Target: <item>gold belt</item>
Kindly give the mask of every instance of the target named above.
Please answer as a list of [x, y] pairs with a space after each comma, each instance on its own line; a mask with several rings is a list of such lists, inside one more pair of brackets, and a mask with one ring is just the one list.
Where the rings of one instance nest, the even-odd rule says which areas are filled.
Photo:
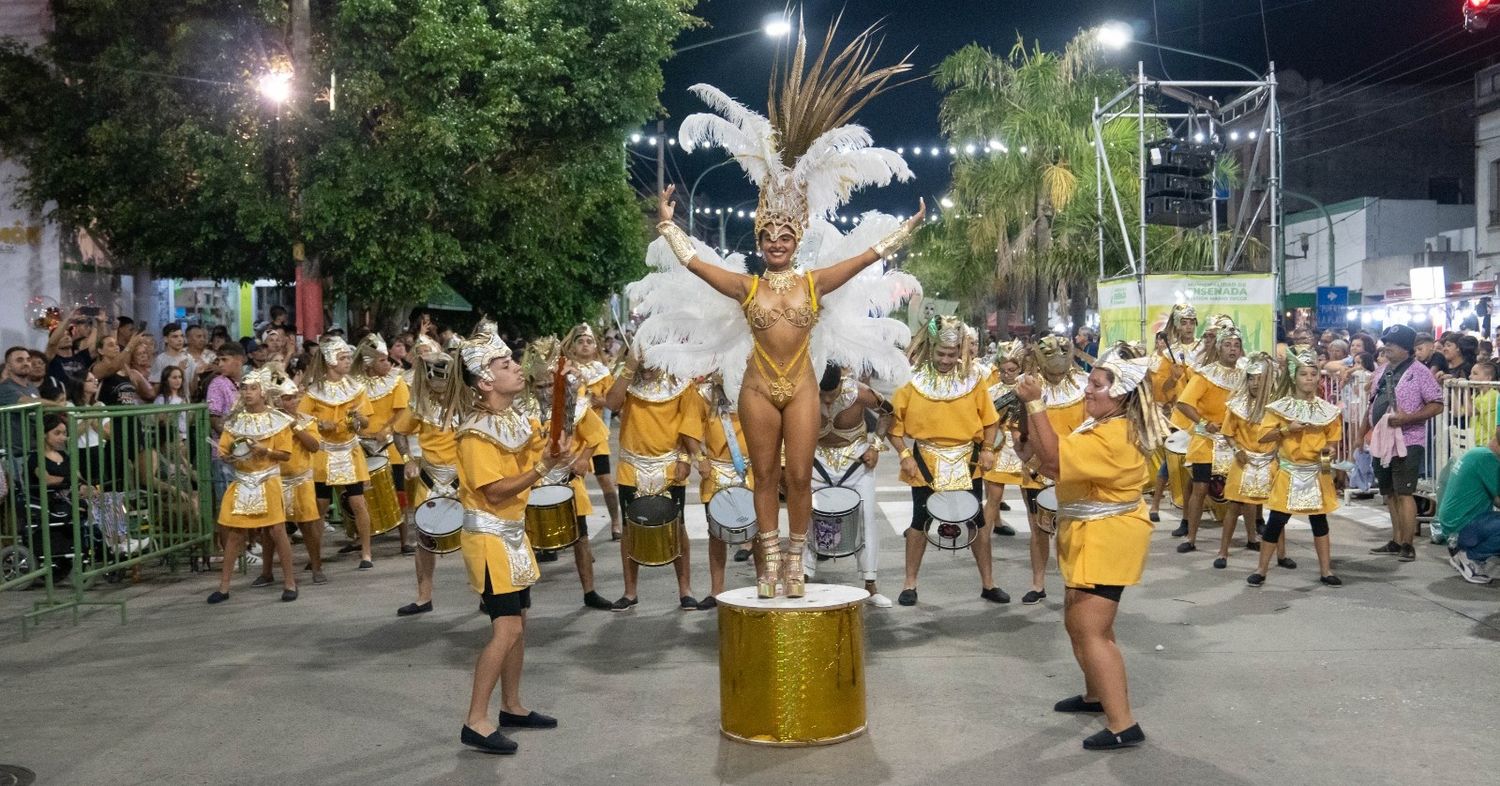
[[927, 462], [932, 476], [930, 485], [934, 491], [945, 491], [968, 490], [972, 488], [973, 475], [970, 461], [973, 453], [973, 445], [967, 442], [951, 447], [940, 446], [917, 439], [918, 449], [922, 451]]
[[714, 490], [735, 486], [740, 486], [745, 482], [732, 461], [721, 461], [713, 459], [708, 459], [711, 466], [711, 476]]
[[1272, 467], [1276, 455], [1275, 451], [1260, 453], [1246, 451], [1246, 462], [1241, 470], [1240, 493], [1245, 496], [1257, 499], [1264, 499], [1270, 496], [1273, 478]]
[[308, 469], [300, 473], [290, 475], [282, 474], [282, 490], [284, 510], [288, 517], [299, 511], [296, 510], [296, 489], [312, 479], [312, 470]]
[[994, 471], [1011, 474], [1020, 474], [1024, 467], [1024, 463], [1015, 451], [1008, 437], [1003, 442], [997, 452]]
[[856, 462], [863, 461], [863, 456], [869, 447], [866, 440], [862, 437], [854, 442], [844, 446], [836, 447], [831, 447], [819, 445], [815, 449], [816, 458], [830, 474], [835, 476], [840, 475]]
[[422, 459], [421, 468], [431, 481], [430, 492], [432, 496], [456, 496], [458, 484], [458, 471], [456, 466], [437, 464]]
[[1134, 500], [1121, 502], [1110, 502], [1088, 499], [1059, 503], [1056, 517], [1060, 520], [1092, 521], [1127, 514], [1136, 510], [1142, 504], [1142, 498], [1138, 496]]
[[1214, 434], [1209, 437], [1212, 443], [1211, 473], [1215, 475], [1227, 476], [1235, 460], [1235, 446], [1229, 439], [1221, 434]]
[[353, 452], [359, 444], [358, 438], [352, 438], [345, 442], [339, 443], [324, 441], [320, 445], [327, 456], [326, 473], [326, 484], [331, 485], [350, 485], [357, 482], [357, 474], [355, 468]]
[[1281, 470], [1289, 475], [1289, 483], [1287, 497], [1289, 512], [1315, 511], [1321, 509], [1323, 502], [1320, 482], [1321, 466], [1318, 462], [1303, 463], [1295, 462], [1282, 458], [1279, 463]]
[[511, 585], [518, 587], [530, 586], [539, 580], [539, 573], [526, 544], [524, 520], [505, 520], [481, 510], [465, 509], [462, 528], [472, 533], [490, 535], [499, 539], [506, 550], [511, 573]]
[[236, 515], [256, 516], [267, 513], [268, 507], [264, 484], [269, 479], [281, 475], [279, 466], [274, 465], [263, 470], [252, 472], [234, 471], [235, 493], [231, 512]]
[[675, 451], [654, 456], [645, 456], [621, 449], [621, 460], [631, 465], [636, 471], [636, 487], [638, 496], [648, 496], [663, 493], [668, 485], [668, 469], [679, 461], [679, 453]]

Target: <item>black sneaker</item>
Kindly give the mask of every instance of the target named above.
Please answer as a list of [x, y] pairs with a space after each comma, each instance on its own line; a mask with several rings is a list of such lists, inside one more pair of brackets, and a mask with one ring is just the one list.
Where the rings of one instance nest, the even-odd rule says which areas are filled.
[[611, 610], [615, 612], [623, 612], [631, 609], [638, 604], [638, 599], [634, 598], [628, 598], [623, 596], [611, 604]]
[[433, 610], [432, 601], [419, 604], [414, 602], [400, 607], [396, 612], [398, 616], [411, 616], [429, 612]]
[[913, 606], [917, 604], [918, 594], [916, 589], [903, 589], [898, 598], [898, 603], [903, 606]]
[[738, 562], [746, 562], [751, 558], [752, 554], [750, 550], [745, 548], [739, 548], [733, 556], [733, 561]]
[[1253, 573], [1247, 576], [1246, 582], [1251, 586], [1258, 587], [1262, 586], [1266, 578], [1263, 574], [1257, 573]]
[[1277, 565], [1282, 568], [1291, 570], [1297, 568], [1297, 564], [1294, 559], [1287, 557], [1277, 559]]
[[228, 600], [230, 596], [229, 593], [218, 591], [213, 591], [207, 598], [207, 603], [212, 604], [217, 604]]
[[298, 599], [299, 593], [297, 589], [284, 589], [281, 595], [280, 600], [283, 602], [292, 602]]
[[254, 588], [270, 587], [274, 582], [274, 578], [263, 574], [256, 577], [251, 585]]
[[717, 600], [713, 595], [709, 595], [700, 600], [697, 605], [697, 610], [711, 610], [717, 608]]
[[1054, 711], [1061, 713], [1103, 713], [1102, 703], [1097, 701], [1089, 702], [1080, 694], [1057, 702], [1054, 706]]
[[557, 719], [532, 710], [526, 715], [518, 715], [502, 711], [498, 715], [498, 727], [505, 728], [552, 729], [558, 726]]
[[1227, 558], [1219, 557], [1214, 559], [1212, 565], [1214, 569], [1223, 569], [1227, 568]]
[[347, 543], [338, 550], [337, 554], [345, 554], [359, 551], [361, 547], [358, 543]]
[[1402, 562], [1410, 562], [1416, 560], [1416, 553], [1413, 544], [1405, 544], [1401, 549], [1398, 560]]
[[1324, 585], [1331, 586], [1342, 586], [1343, 583], [1340, 578], [1335, 575], [1331, 574], [1329, 575], [1323, 576], [1319, 579]]
[[613, 610], [613, 604], [609, 601], [601, 596], [595, 591], [590, 591], [584, 595], [584, 605], [589, 608], [604, 610]]
[[679, 608], [682, 610], [698, 610], [699, 607], [698, 600], [692, 596], [688, 595], [684, 595], [680, 597]]
[[1008, 604], [1011, 599], [1008, 594], [998, 587], [992, 587], [981, 592], [980, 597], [985, 600], [1000, 604]]
[[1171, 535], [1174, 537], [1185, 537], [1189, 531], [1189, 527], [1186, 521], [1184, 519], [1177, 528], [1172, 531]]
[[1003, 512], [1007, 512], [1011, 510], [1011, 508], [1007, 502], [1002, 501], [999, 506], [999, 510]]
[[1400, 544], [1393, 541], [1389, 541], [1385, 545], [1368, 550], [1370, 554], [1379, 555], [1391, 555], [1395, 556], [1400, 555], [1402, 549]]
[[1084, 739], [1082, 744], [1085, 750], [1111, 750], [1137, 746], [1145, 741], [1145, 736], [1139, 725], [1136, 724], [1118, 733], [1105, 729]]
[[374, 567], [372, 560], [361, 560], [358, 566], [357, 570], [368, 570]]
[[1159, 523], [1160, 517], [1158, 512], [1149, 512], [1149, 520], [1153, 523]]
[[1016, 530], [1010, 526], [1005, 524], [1000, 524], [994, 528], [994, 533], [1001, 536], [1012, 537], [1016, 535]]
[[1252, 542], [1246, 542], [1245, 549], [1249, 551], [1254, 551], [1258, 552], [1261, 548], [1261, 541], [1256, 541]]
[[482, 736], [466, 725], [462, 728], [461, 739], [462, 744], [472, 747], [486, 753], [501, 755], [512, 755], [518, 750], [518, 744], [501, 733], [498, 729], [494, 732], [487, 736]]
[[1022, 596], [1022, 605], [1035, 605], [1047, 597], [1044, 590], [1030, 590]]
[[400, 546], [400, 553], [403, 555], [412, 555], [416, 553], [416, 547], [412, 545], [408, 544]]
[[1179, 544], [1176, 550], [1179, 553], [1188, 553], [1196, 551], [1196, 545], [1190, 541], [1185, 541]]

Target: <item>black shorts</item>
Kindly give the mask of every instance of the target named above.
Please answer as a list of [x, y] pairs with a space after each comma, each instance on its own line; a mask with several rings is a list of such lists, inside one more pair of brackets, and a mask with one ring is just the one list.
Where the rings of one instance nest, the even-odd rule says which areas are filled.
[[[341, 493], [345, 497], [362, 496], [364, 493], [364, 482], [356, 482], [356, 483], [340, 486], [338, 487]], [[316, 499], [327, 499], [331, 498], [330, 486], [325, 483], [314, 483], [315, 492]]]
[[1095, 585], [1088, 588], [1076, 587], [1070, 587], [1068, 588], [1081, 592], [1105, 598], [1116, 603], [1120, 602], [1124, 588], [1122, 585]]
[[612, 471], [610, 457], [607, 453], [592, 456], [592, 464], [593, 474], [597, 476], [604, 475], [609, 475]]
[[405, 464], [392, 465], [392, 478], [394, 487], [396, 491], [405, 491]]
[[577, 529], [579, 537], [586, 540], [589, 536], [587, 517], [581, 515], [577, 517]]
[[1021, 490], [1025, 508], [1028, 514], [1034, 514], [1038, 512], [1037, 499], [1042, 489], [1021, 488]]
[[486, 614], [493, 620], [501, 617], [512, 616], [521, 616], [531, 605], [530, 586], [517, 591], [499, 594], [493, 593], [489, 577], [486, 573], [485, 590], [481, 595], [481, 604]]
[[1378, 487], [1382, 496], [1414, 496], [1423, 465], [1425, 452], [1423, 446], [1407, 446], [1407, 456], [1391, 458], [1389, 465], [1385, 465], [1378, 459], [1372, 460], [1373, 468]]
[[[927, 507], [927, 501], [935, 492], [929, 487], [914, 487], [911, 490], [913, 505], [913, 516], [910, 529], [926, 532], [932, 522]], [[981, 510], [975, 517], [982, 516], [982, 479], [975, 479], [972, 485], [971, 492], [981, 503]]]
[[1207, 483], [1211, 482], [1212, 476], [1212, 463], [1195, 463], [1190, 465], [1191, 479], [1193, 483]]

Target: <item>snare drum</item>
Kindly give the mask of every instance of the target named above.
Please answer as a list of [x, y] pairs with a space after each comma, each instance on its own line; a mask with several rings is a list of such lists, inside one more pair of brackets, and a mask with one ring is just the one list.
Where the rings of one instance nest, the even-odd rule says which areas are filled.
[[450, 496], [429, 497], [414, 510], [414, 519], [418, 536], [417, 540], [421, 547], [436, 554], [445, 554], [458, 550], [461, 546], [461, 535], [464, 513], [464, 508], [458, 498]]
[[832, 486], [814, 491], [812, 502], [812, 531], [809, 543], [814, 554], [831, 558], [847, 557], [856, 553], [864, 547], [863, 499], [855, 489], [841, 486]]
[[709, 501], [707, 508], [708, 529], [711, 536], [728, 545], [736, 545], [749, 542], [756, 532], [756, 521], [753, 492], [744, 486], [730, 486], [718, 490]]
[[573, 489], [571, 485], [543, 485], [532, 489], [525, 512], [525, 528], [533, 548], [539, 550], [559, 550], [572, 545], [579, 537]]
[[1185, 456], [1188, 450], [1191, 439], [1191, 434], [1187, 431], [1183, 430], [1179, 430], [1168, 436], [1164, 442], [1166, 450], [1175, 454]]
[[927, 509], [931, 524], [925, 533], [928, 540], [941, 549], [950, 550], [961, 550], [971, 545], [978, 535], [977, 521], [980, 511], [979, 501], [969, 491], [944, 491], [933, 493], [927, 502]]
[[1035, 501], [1037, 506], [1036, 519], [1036, 526], [1038, 530], [1048, 535], [1054, 535], [1056, 531], [1056, 516], [1058, 504], [1056, 489], [1049, 486], [1038, 493]]
[[631, 560], [641, 565], [658, 566], [673, 563], [681, 554], [679, 532], [681, 520], [675, 501], [667, 493], [634, 498], [624, 509], [625, 526], [624, 533], [625, 552]]

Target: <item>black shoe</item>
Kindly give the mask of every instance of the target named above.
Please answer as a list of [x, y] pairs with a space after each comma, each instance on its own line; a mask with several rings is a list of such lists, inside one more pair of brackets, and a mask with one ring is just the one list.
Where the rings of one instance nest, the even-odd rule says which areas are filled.
[[558, 559], [558, 555], [557, 551], [547, 550], [536, 551], [537, 562], [556, 562]]
[[1319, 579], [1324, 585], [1331, 586], [1342, 586], [1343, 583], [1340, 578], [1335, 575], [1330, 574], [1330, 575], [1323, 576]]
[[1213, 560], [1212, 566], [1216, 569], [1223, 569], [1227, 567], [1227, 558], [1219, 557]]
[[361, 547], [358, 543], [347, 543], [338, 550], [337, 554], [345, 554], [359, 551]]
[[1034, 605], [1046, 598], [1045, 590], [1038, 591], [1036, 590], [1030, 590], [1022, 596], [1022, 605]]
[[998, 587], [992, 587], [982, 591], [980, 597], [988, 601], [1001, 604], [1008, 604], [1011, 599], [1008, 594]]
[[918, 596], [916, 589], [903, 589], [898, 598], [898, 603], [903, 606], [912, 606], [916, 605]]
[[230, 596], [228, 592], [214, 591], [207, 598], [207, 603], [212, 604], [217, 604], [228, 600]]
[[733, 556], [733, 561], [738, 562], [746, 562], [751, 558], [752, 554], [749, 549], [739, 548]]
[[1016, 536], [1016, 530], [1010, 526], [1005, 524], [1000, 524], [994, 528], [994, 533], [1002, 536], [1011, 537]]
[[1172, 531], [1171, 535], [1174, 537], [1185, 537], [1189, 531], [1189, 527], [1186, 521], [1183, 521], [1177, 528]]
[[1263, 574], [1257, 573], [1253, 573], [1248, 576], [1246, 580], [1249, 585], [1257, 587], [1262, 586], [1266, 578]]
[[999, 510], [1003, 512], [1007, 512], [1011, 510], [1011, 508], [1007, 502], [1002, 501], [999, 506]]
[[270, 586], [274, 583], [274, 579], [270, 576], [264, 575], [260, 575], [251, 583], [252, 588], [261, 588]]
[[688, 595], [682, 595], [679, 600], [679, 608], [682, 610], [698, 610], [699, 607], [698, 600], [692, 596]]
[[428, 601], [420, 604], [413, 602], [398, 608], [397, 613], [398, 616], [411, 616], [429, 612], [433, 610], [432, 602]]
[[1368, 553], [1376, 555], [1400, 555], [1402, 550], [1402, 546], [1394, 541], [1388, 541], [1385, 545], [1370, 549]]
[[554, 718], [532, 710], [528, 715], [517, 715], [501, 711], [498, 720], [498, 725], [502, 728], [552, 729], [558, 727], [558, 721]]
[[613, 610], [613, 604], [593, 590], [584, 595], [584, 605], [589, 608], [604, 610]]
[[1266, 524], [1265, 520], [1262, 518], [1258, 518], [1255, 524], [1255, 530], [1258, 537], [1263, 537], [1263, 535]]
[[485, 737], [464, 724], [461, 734], [460, 740], [462, 744], [473, 747], [485, 753], [501, 755], [513, 755], [518, 750], [518, 744], [506, 737], [498, 730]]
[[1082, 744], [1085, 750], [1108, 750], [1134, 747], [1144, 742], [1145, 736], [1139, 725], [1136, 724], [1118, 733], [1105, 729], [1084, 739]]
[[299, 593], [297, 589], [284, 589], [281, 595], [280, 600], [283, 602], [292, 602], [298, 599]]
[[1179, 545], [1176, 549], [1178, 553], [1188, 553], [1196, 551], [1196, 545], [1190, 541], [1185, 541]]
[[628, 598], [623, 596], [611, 604], [611, 610], [615, 612], [621, 612], [629, 610], [638, 604], [638, 599], [634, 598]]
[[1058, 701], [1053, 708], [1055, 712], [1066, 713], [1103, 713], [1103, 707], [1101, 702], [1085, 700], [1080, 694]]
[[700, 600], [697, 605], [697, 610], [711, 610], [717, 608], [717, 600], [713, 595], [709, 595]]
[[415, 546], [409, 544], [407, 545], [402, 545], [400, 548], [400, 553], [403, 555], [411, 555], [415, 554], [417, 550]]
[[1160, 516], [1158, 512], [1149, 512], [1149, 520], [1153, 523], [1160, 523]]
[[1252, 542], [1247, 542], [1245, 548], [1250, 551], [1254, 551], [1258, 552], [1261, 547], [1261, 541], [1256, 541]]
[[373, 562], [370, 560], [361, 560], [358, 566], [358, 570], [368, 570], [373, 568]]
[[1295, 560], [1289, 557], [1277, 558], [1277, 565], [1282, 568], [1287, 569], [1296, 569], [1297, 567]]
[[1402, 562], [1410, 562], [1416, 560], [1416, 553], [1413, 544], [1407, 544], [1401, 547], [1401, 551], [1397, 559]]

